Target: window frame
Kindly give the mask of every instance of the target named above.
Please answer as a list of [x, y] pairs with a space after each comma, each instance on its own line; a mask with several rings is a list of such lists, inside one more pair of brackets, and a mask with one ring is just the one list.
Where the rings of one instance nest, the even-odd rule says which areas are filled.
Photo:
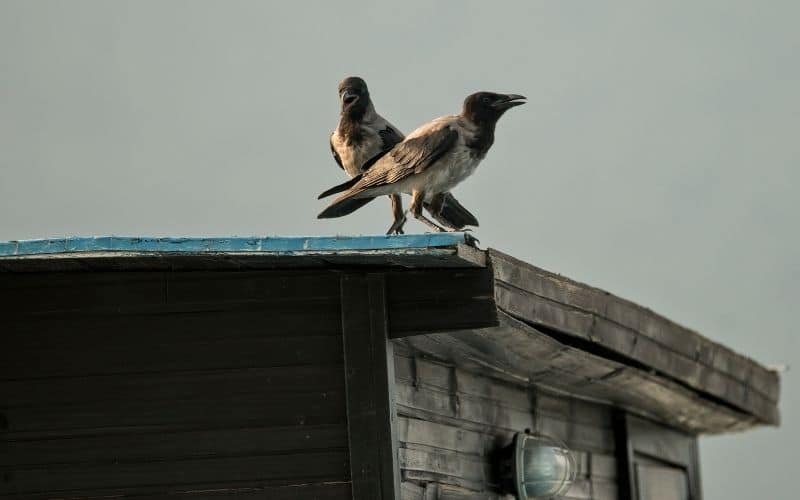
[[614, 424], [618, 470], [619, 493], [621, 500], [639, 500], [639, 495], [635, 469], [638, 456], [685, 470], [687, 475], [689, 500], [702, 500], [697, 437], [680, 431], [630, 414], [621, 410], [615, 413]]

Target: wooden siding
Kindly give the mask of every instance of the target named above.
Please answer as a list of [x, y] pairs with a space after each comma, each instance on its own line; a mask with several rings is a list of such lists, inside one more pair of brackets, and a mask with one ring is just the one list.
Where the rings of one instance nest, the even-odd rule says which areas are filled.
[[400, 466], [402, 477], [401, 497], [405, 500], [498, 500], [505, 497], [497, 495], [491, 467], [493, 452], [511, 441], [514, 433], [528, 428], [563, 440], [577, 455], [580, 476], [565, 498], [608, 500], [616, 499], [616, 474], [615, 445], [610, 408], [559, 395], [529, 386], [515, 384], [480, 374], [441, 360], [430, 359], [404, 341], [396, 341], [395, 352], [396, 393]]
[[453, 362], [470, 370], [517, 384], [542, 386], [582, 398], [623, 408], [630, 412], [664, 422], [693, 434], [704, 432], [723, 432], [754, 426], [752, 417], [705, 398], [682, 385], [639, 368], [608, 359], [562, 343], [541, 331], [500, 312], [498, 327], [485, 329], [423, 335], [408, 338], [406, 342], [418, 350], [432, 356]]
[[213, 498], [342, 499], [350, 497], [339, 278], [335, 273], [293, 272], [205, 272], [182, 273], [138, 272], [4, 274], [0, 285], [0, 498], [36, 498], [110, 496]]

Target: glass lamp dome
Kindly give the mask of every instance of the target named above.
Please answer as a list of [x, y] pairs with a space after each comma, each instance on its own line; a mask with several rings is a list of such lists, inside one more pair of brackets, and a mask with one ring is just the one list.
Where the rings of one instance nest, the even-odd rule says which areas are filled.
[[549, 499], [565, 493], [575, 480], [577, 469], [574, 456], [564, 444], [555, 439], [545, 436], [531, 434], [527, 432], [515, 434], [514, 440], [504, 451], [505, 474], [507, 488], [515, 493], [519, 500], [528, 500]]

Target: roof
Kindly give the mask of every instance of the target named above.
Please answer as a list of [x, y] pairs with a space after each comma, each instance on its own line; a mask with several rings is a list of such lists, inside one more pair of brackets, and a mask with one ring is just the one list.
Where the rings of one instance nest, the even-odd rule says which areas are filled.
[[[399, 340], [429, 355], [461, 364], [468, 364], [491, 375], [521, 383], [539, 385], [619, 406], [693, 432], [725, 432], [765, 424], [778, 425], [779, 376], [774, 371], [646, 308], [602, 290], [533, 266], [495, 250], [478, 250], [475, 239], [464, 233], [440, 233], [419, 235], [375, 236], [204, 238], [97, 237], [0, 242], [0, 272], [27, 272], [50, 271], [336, 268], [366, 267], [399, 269], [482, 268], [488, 271], [487, 291], [477, 291], [499, 319], [497, 326], [473, 330], [415, 332]], [[440, 323], [447, 326], [447, 316]]]
[[700, 393], [706, 398], [746, 412], [754, 418], [745, 427], [759, 423], [778, 425], [779, 375], [746, 356], [736, 353], [731, 349], [644, 307], [605, 291], [536, 267], [495, 250], [489, 250], [489, 259], [493, 266], [496, 286], [495, 295], [498, 308], [513, 317], [552, 334], [564, 343], [652, 373]]

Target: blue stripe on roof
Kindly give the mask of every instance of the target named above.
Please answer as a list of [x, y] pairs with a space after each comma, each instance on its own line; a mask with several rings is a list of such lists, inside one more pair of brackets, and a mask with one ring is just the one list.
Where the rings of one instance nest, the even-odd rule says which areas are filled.
[[451, 247], [461, 243], [468, 243], [468, 236], [464, 233], [450, 233], [362, 236], [284, 237], [231, 237], [227, 238], [155, 237], [124, 237], [114, 236], [92, 237], [77, 237], [12, 241], [0, 243], [0, 257], [87, 252], [162, 252], [185, 253], [253, 252], [270, 253], [321, 252], [372, 250], [380, 250]]

